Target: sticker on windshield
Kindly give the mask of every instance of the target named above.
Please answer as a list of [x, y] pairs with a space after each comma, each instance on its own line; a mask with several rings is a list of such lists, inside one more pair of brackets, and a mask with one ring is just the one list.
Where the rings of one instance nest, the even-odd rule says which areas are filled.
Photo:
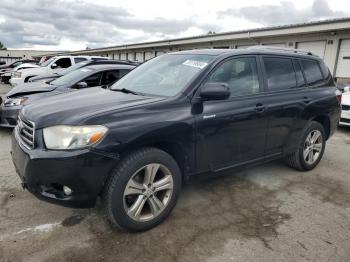
[[199, 68], [201, 69], [205, 67], [208, 63], [200, 61], [190, 60], [189, 59], [187, 60], [182, 64], [185, 65], [193, 67]]

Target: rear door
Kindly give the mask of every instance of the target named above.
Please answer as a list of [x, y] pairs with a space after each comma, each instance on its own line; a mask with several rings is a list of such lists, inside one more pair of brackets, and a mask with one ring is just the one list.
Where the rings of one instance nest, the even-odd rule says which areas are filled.
[[260, 59], [265, 77], [264, 103], [266, 106], [266, 112], [268, 119], [268, 127], [265, 151], [266, 157], [270, 157], [277, 156], [295, 146], [296, 138], [299, 130], [303, 128], [304, 124], [301, 120], [303, 111], [310, 101], [307, 95], [308, 91], [306, 83], [299, 61], [287, 56], [261, 56]]
[[209, 170], [216, 171], [242, 163], [252, 161], [263, 157], [265, 144], [265, 137], [267, 129], [267, 119], [264, 112], [263, 98], [260, 92], [260, 88], [262, 83], [260, 69], [257, 63], [256, 56], [244, 56], [230, 58], [218, 65], [203, 83], [214, 82], [223, 83], [227, 84], [231, 92], [231, 98], [224, 100], [203, 102], [203, 110], [201, 114], [196, 115], [197, 143], [197, 166], [199, 171], [206, 171]]

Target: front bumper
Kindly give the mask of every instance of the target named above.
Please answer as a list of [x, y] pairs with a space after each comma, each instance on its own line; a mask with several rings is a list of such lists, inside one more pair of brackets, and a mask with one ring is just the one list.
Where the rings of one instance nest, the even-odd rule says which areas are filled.
[[18, 85], [24, 83], [23, 79], [21, 78], [17, 78], [11, 77], [11, 80], [10, 78], [9, 82], [13, 87]]
[[340, 119], [339, 124], [339, 125], [350, 126], [350, 110], [342, 110]]
[[8, 107], [0, 106], [0, 127], [5, 127], [12, 128], [16, 126], [17, 122], [18, 115], [20, 111], [22, 108], [22, 106], [18, 106]]
[[[21, 179], [23, 187], [25, 188], [39, 199], [64, 206], [80, 208], [93, 207], [97, 198], [101, 192], [108, 175], [117, 163], [117, 159], [98, 151], [87, 149], [76, 151], [51, 151], [39, 148], [30, 150], [21, 145], [15, 131], [14, 130], [12, 138], [12, 148], [11, 155], [16, 171]], [[68, 186], [72, 191], [72, 195], [65, 195], [63, 191], [63, 186]]]

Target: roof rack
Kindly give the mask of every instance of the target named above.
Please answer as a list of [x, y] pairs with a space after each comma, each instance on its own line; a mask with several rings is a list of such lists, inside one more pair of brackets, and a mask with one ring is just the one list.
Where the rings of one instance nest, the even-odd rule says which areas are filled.
[[318, 56], [309, 51], [305, 51], [297, 49], [289, 48], [276, 47], [272, 46], [264, 45], [256, 45], [254, 46], [249, 47], [246, 49], [253, 49], [271, 51], [277, 51], [286, 52], [297, 53], [309, 55], [316, 56]]

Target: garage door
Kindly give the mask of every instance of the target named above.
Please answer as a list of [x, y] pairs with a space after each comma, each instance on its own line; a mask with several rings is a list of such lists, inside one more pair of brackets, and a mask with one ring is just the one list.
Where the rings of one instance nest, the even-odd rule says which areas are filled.
[[136, 61], [141, 62], [143, 62], [143, 52], [136, 52]]
[[270, 43], [266, 44], [262, 44], [265, 46], [277, 47], [284, 48], [286, 47], [286, 44], [284, 43]]
[[310, 42], [301, 42], [297, 43], [297, 49], [299, 49], [305, 51], [309, 51], [316, 55], [317, 55], [322, 58], [324, 58], [325, 49], [326, 43], [326, 41], [314, 41]]
[[255, 45], [239, 45], [238, 44], [237, 49], [245, 49], [249, 47], [250, 47]]
[[128, 53], [127, 60], [131, 61], [135, 61], [135, 54], [133, 52], [129, 52], [131, 53]]
[[350, 39], [343, 39], [345, 40], [341, 40], [340, 48], [338, 58], [336, 73], [336, 77], [350, 78]]
[[127, 60], [127, 54], [125, 53], [121, 53], [120, 56], [120, 60]]
[[154, 57], [154, 53], [152, 52], [145, 52], [145, 61], [146, 61]]

